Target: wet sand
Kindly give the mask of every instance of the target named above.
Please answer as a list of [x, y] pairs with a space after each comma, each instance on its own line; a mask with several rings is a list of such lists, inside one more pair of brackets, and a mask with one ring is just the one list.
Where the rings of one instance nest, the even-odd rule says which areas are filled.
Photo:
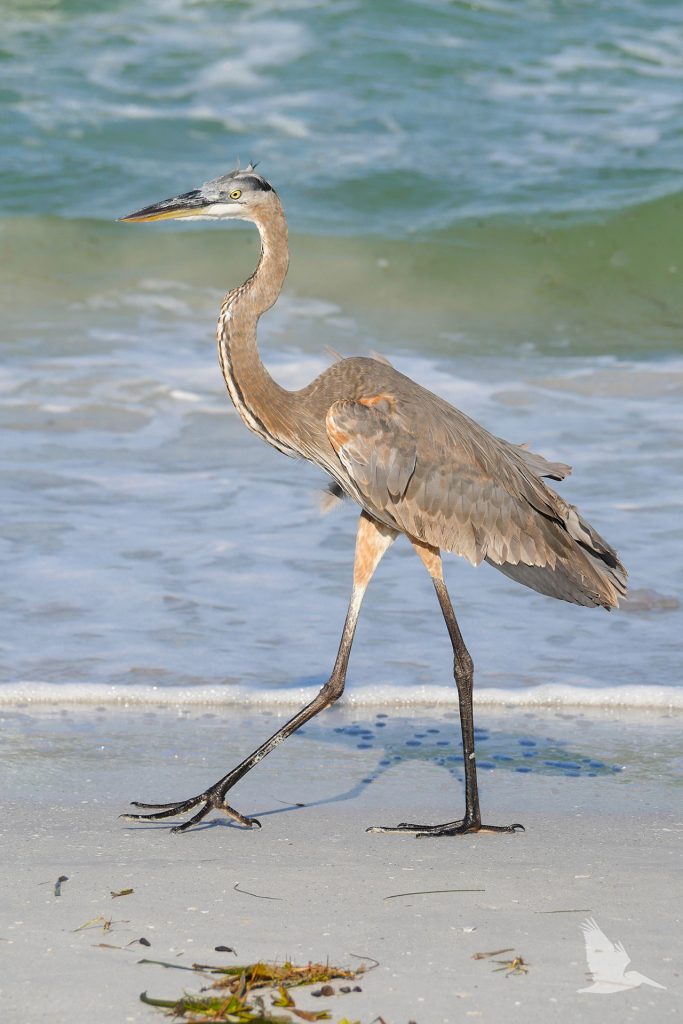
[[[493, 823], [524, 822], [525, 834], [433, 840], [366, 834], [366, 826], [408, 820], [441, 821], [458, 816], [463, 802], [456, 745], [450, 746], [457, 722], [426, 710], [420, 712], [334, 710], [303, 737], [290, 740], [242, 782], [232, 797], [239, 810], [260, 818], [263, 829], [246, 832], [215, 816], [191, 833], [171, 837], [165, 824], [138, 826], [116, 818], [130, 798], [171, 799], [199, 791], [280, 723], [273, 712], [84, 709], [66, 706], [60, 709], [3, 708], [8, 802], [2, 820], [5, 889], [1, 933], [3, 1019], [10, 1021], [150, 1022], [163, 1019], [161, 1011], [139, 1003], [139, 993], [172, 1000], [211, 982], [207, 977], [138, 962], [146, 957], [185, 966], [288, 959], [358, 965], [354, 955], [374, 958], [380, 965], [356, 981], [363, 991], [324, 997], [294, 991], [298, 1008], [330, 1011], [333, 1021], [439, 1024], [454, 1021], [655, 1021], [680, 1013], [680, 858], [679, 719], [662, 713], [578, 716], [553, 712], [478, 713], [481, 769], [483, 818]], [[622, 941], [635, 969], [661, 984], [600, 996], [577, 992], [588, 984], [581, 922], [592, 916], [612, 941]], [[508, 975], [492, 961], [522, 956], [529, 972]], [[511, 949], [497, 958], [473, 959], [475, 953]], [[236, 949], [236, 956], [214, 951], [220, 944]], [[111, 893], [131, 888], [133, 893], [113, 899]]]

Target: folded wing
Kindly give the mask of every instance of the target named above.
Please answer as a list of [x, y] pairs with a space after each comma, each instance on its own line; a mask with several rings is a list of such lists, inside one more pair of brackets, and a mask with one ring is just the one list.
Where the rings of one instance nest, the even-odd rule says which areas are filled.
[[389, 391], [363, 397], [355, 401], [336, 401], [329, 409], [326, 420], [328, 436], [355, 495], [375, 518], [429, 544], [461, 555], [476, 565], [484, 559], [508, 576], [540, 592], [579, 604], [614, 607], [626, 588], [626, 573], [615, 552], [585, 521], [576, 510], [543, 482], [542, 475], [561, 480], [571, 468], [499, 439], [443, 401], [413, 384], [415, 400], [406, 400]]

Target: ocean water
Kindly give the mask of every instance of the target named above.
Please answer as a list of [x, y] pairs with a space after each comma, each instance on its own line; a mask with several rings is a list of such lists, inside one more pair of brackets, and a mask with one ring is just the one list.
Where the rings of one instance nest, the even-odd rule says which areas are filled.
[[[327, 365], [326, 347], [351, 355], [377, 351], [499, 434], [574, 466], [559, 488], [618, 549], [630, 571], [633, 598], [612, 615], [552, 601], [450, 555], [446, 576], [476, 668], [480, 702], [681, 707], [683, 471], [683, 20], [679, 4], [662, 0], [424, 2], [108, 0], [94, 7], [76, 0], [5, 3], [0, 51], [1, 162], [0, 503], [0, 702], [293, 703], [317, 689], [332, 665], [348, 599], [357, 513], [349, 503], [322, 517], [317, 498], [326, 481], [314, 467], [287, 460], [247, 432], [229, 402], [215, 357], [214, 324], [222, 293], [251, 273], [258, 255], [258, 238], [247, 226], [117, 225], [116, 217], [255, 159], [282, 196], [290, 222], [292, 265], [281, 300], [260, 324], [264, 359], [282, 385], [300, 387]], [[431, 585], [407, 544], [398, 543], [383, 562], [366, 599], [349, 672], [349, 702], [453, 704], [450, 648]]]

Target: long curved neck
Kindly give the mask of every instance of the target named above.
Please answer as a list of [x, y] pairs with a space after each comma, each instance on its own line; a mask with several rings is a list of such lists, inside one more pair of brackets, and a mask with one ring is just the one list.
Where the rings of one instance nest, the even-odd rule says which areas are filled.
[[259, 317], [275, 303], [280, 292], [288, 267], [287, 225], [280, 201], [274, 195], [268, 208], [261, 211], [255, 221], [261, 237], [261, 256], [254, 274], [245, 282], [227, 294], [222, 304], [217, 326], [217, 339], [220, 364], [229, 394], [242, 419], [249, 428], [278, 449], [290, 455], [299, 454], [289, 443], [293, 423], [292, 394], [274, 381], [262, 363], [257, 347], [256, 330]]

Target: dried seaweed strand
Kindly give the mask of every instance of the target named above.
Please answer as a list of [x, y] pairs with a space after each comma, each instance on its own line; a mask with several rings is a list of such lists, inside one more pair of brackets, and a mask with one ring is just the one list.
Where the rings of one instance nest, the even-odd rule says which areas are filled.
[[394, 894], [384, 897], [384, 901], [396, 898], [408, 896], [451, 893], [474, 892], [485, 892], [485, 889], [477, 889], [463, 888], [461, 889], [433, 890], [409, 892]]

